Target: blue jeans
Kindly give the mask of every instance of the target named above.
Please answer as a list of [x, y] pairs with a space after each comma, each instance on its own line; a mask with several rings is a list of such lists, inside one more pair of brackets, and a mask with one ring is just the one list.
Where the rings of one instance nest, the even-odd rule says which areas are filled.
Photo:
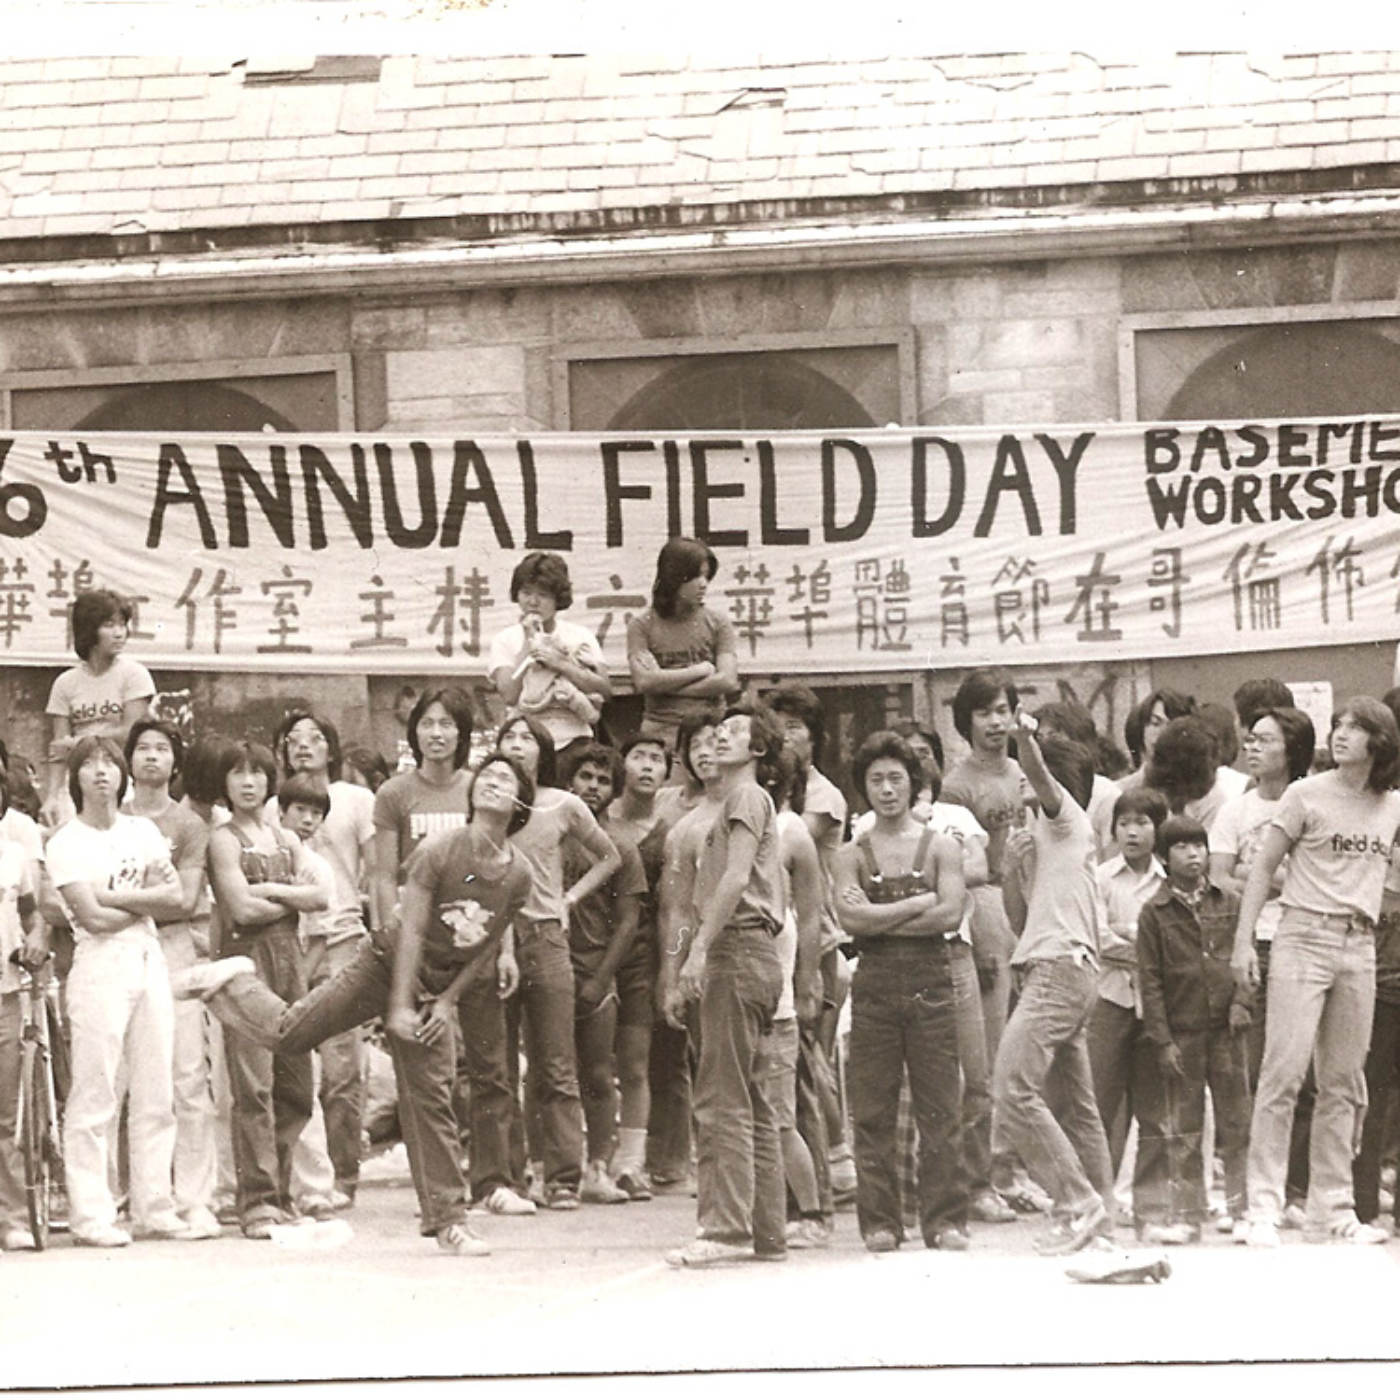
[[782, 972], [773, 937], [761, 929], [724, 928], [708, 950], [699, 1007], [700, 1055], [694, 1097], [698, 1159], [697, 1168], [698, 1224], [701, 1237], [752, 1246], [757, 1254], [776, 1257], [786, 1254], [785, 1186], [776, 1111], [767, 1093], [767, 1040], [781, 991]]
[[1133, 1119], [1139, 1116], [1139, 1101], [1155, 1082], [1157, 1072], [1155, 1046], [1145, 1035], [1142, 1022], [1134, 1010], [1098, 997], [1090, 1017], [1086, 1034], [1094, 1093], [1104, 1130], [1109, 1142], [1111, 1163], [1115, 1176], [1121, 1163], [1129, 1128]]
[[688, 1029], [676, 1029], [662, 1019], [653, 1023], [648, 1070], [651, 1104], [648, 1126], [646, 1170], [659, 1185], [682, 1181], [690, 1174], [692, 1149], [692, 1080], [693, 1047]]
[[[1093, 966], [1068, 957], [1035, 961], [1024, 966], [1018, 1000], [1001, 1040], [993, 1080], [994, 1109], [1004, 1136], [1035, 1179], [1052, 1196], [1057, 1213], [1078, 1214], [1100, 1200], [1112, 1215], [1113, 1179], [1108, 1146], [1094, 1094], [1085, 1031], [1097, 997], [1098, 972]], [[1046, 1101], [1046, 1083], [1054, 1071], [1056, 1100], [1063, 1105], [1059, 1122]]]
[[[354, 959], [314, 991], [289, 1005], [254, 975], [240, 974], [206, 1000], [211, 1012], [233, 1032], [269, 1052], [303, 1056], [321, 1042], [386, 1013], [391, 982], [391, 958], [367, 941], [361, 943]], [[460, 1167], [451, 1093], [455, 1064], [453, 1037], [444, 1034], [430, 1045], [386, 1037], [395, 1070], [400, 1126], [419, 1203], [421, 1233], [428, 1235], [467, 1218], [466, 1184]]]
[[933, 1245], [941, 1229], [965, 1225], [968, 1195], [961, 1160], [961, 1107], [959, 1021], [967, 1006], [978, 1002], [972, 957], [964, 944], [940, 939], [908, 939], [861, 951], [852, 983], [851, 1024], [847, 1078], [853, 1118], [859, 1230], [864, 1238], [880, 1228], [903, 1236], [898, 1179], [896, 1129], [901, 1081], [907, 1071], [918, 1144], [919, 1221], [925, 1242]]
[[523, 1023], [528, 1069], [525, 1116], [517, 1108], [511, 1130], [512, 1170], [517, 1179], [523, 1179], [527, 1134], [532, 1159], [543, 1161], [546, 1182], [578, 1187], [583, 1149], [582, 1116], [574, 1039], [574, 979], [566, 935], [558, 920], [516, 923], [516, 956], [520, 972], [520, 989], [506, 1004], [507, 1068], [513, 1088], [518, 1084], [519, 1046]]
[[1354, 1211], [1352, 1165], [1367, 1102], [1364, 1068], [1371, 1035], [1375, 994], [1375, 943], [1370, 928], [1340, 916], [1324, 916], [1286, 907], [1271, 949], [1265, 1046], [1252, 1120], [1248, 1166], [1250, 1219], [1276, 1221], [1283, 1210], [1288, 1157], [1295, 1102], [1310, 1061], [1315, 1069], [1316, 1089], [1309, 1158], [1308, 1216], [1316, 1224], [1329, 1225], [1350, 1219]]

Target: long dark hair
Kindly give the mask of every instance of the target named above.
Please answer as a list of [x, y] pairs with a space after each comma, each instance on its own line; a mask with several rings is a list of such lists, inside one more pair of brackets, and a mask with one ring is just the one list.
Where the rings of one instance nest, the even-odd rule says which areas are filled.
[[668, 619], [674, 617], [677, 595], [681, 586], [703, 574], [708, 579], [714, 579], [718, 568], [718, 560], [707, 544], [690, 537], [678, 536], [670, 539], [663, 545], [658, 555], [652, 593], [652, 607], [658, 616]]
[[498, 729], [495, 738], [495, 743], [498, 750], [505, 733], [519, 723], [523, 723], [537, 742], [539, 753], [534, 781], [537, 788], [556, 787], [556, 749], [552, 736], [542, 723], [534, 716], [522, 713], [516, 713], [508, 716]]

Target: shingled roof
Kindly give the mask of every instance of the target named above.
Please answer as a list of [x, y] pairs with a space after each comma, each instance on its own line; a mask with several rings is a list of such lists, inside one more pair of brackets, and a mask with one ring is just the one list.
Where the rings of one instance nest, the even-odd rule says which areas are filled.
[[170, 58], [70, 58], [0, 61], [0, 239], [13, 240], [463, 216], [553, 213], [1074, 185], [1312, 172], [1400, 161], [1400, 52], [1290, 54], [1182, 54], [1149, 61], [1084, 54], [937, 55], [793, 62], [776, 55], [743, 67], [701, 57], [546, 56], [310, 61], [280, 70]]

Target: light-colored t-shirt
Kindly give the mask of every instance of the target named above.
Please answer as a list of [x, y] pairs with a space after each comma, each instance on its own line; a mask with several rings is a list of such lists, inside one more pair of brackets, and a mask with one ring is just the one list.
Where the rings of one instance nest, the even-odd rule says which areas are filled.
[[1060, 810], [1053, 818], [1038, 810], [1028, 824], [1035, 844], [1035, 871], [1028, 897], [1026, 925], [1011, 959], [1014, 965], [1084, 953], [1096, 960], [1099, 942], [1099, 905], [1093, 828], [1084, 810], [1062, 789]]
[[[20, 899], [27, 897], [32, 900], [36, 894], [31, 872], [31, 862], [23, 848], [17, 843], [8, 839], [0, 839], [0, 994], [18, 990], [20, 983], [19, 971], [10, 963], [10, 955], [23, 943], [23, 925], [19, 908]], [[0, 1092], [13, 1093], [12, 1083], [0, 1087]]]
[[1117, 852], [1117, 844], [1113, 834], [1113, 812], [1121, 793], [1119, 785], [1102, 774], [1095, 773], [1089, 804], [1086, 810], [1094, 829], [1097, 855], [1100, 862], [1104, 861]]
[[[629, 659], [648, 651], [660, 670], [676, 670], [706, 661], [718, 666], [720, 656], [737, 652], [734, 630], [729, 620], [708, 608], [702, 608], [683, 619], [665, 619], [650, 608], [630, 619], [627, 626], [627, 650]], [[678, 726], [692, 715], [703, 712], [714, 704], [718, 697], [693, 697], [670, 693], [649, 693], [644, 698], [642, 731], [673, 741]]]
[[1222, 772], [1233, 771], [1217, 769], [1216, 779], [1210, 790], [1201, 798], [1185, 803], [1182, 809], [1183, 814], [1197, 821], [1209, 832], [1219, 813], [1231, 796], [1232, 785], [1221, 777]]
[[440, 786], [426, 781], [417, 767], [389, 778], [374, 795], [373, 820], [376, 831], [393, 831], [397, 837], [400, 868], [394, 877], [400, 882], [408, 860], [424, 838], [439, 832], [458, 829], [466, 825], [467, 796], [471, 778], [466, 770], [455, 770], [449, 783]]
[[[173, 802], [160, 815], [146, 818], [154, 823], [166, 841], [171, 862], [178, 874], [194, 869], [199, 871], [201, 886], [207, 888], [207, 859], [210, 829], [194, 812], [179, 803]], [[208, 902], [206, 897], [193, 916], [161, 923], [158, 927], [163, 936], [176, 937], [191, 931], [200, 923], [200, 942], [207, 936]], [[129, 813], [131, 808], [127, 804], [122, 810]]]
[[1291, 842], [1290, 861], [1279, 900], [1283, 906], [1322, 914], [1358, 915], [1374, 920], [1379, 915], [1391, 850], [1400, 827], [1400, 792], [1355, 792], [1333, 771], [1302, 779], [1288, 786], [1271, 821]]
[[[1210, 855], [1225, 855], [1232, 858], [1231, 873], [1241, 881], [1246, 879], [1281, 800], [1266, 798], [1255, 787], [1226, 802], [1209, 829], [1208, 842]], [[1270, 942], [1274, 937], [1282, 911], [1279, 899], [1275, 897], [1266, 900], [1256, 923], [1254, 936], [1257, 941]], [[1285, 874], [1288, 860], [1286, 855], [1278, 873]]]
[[25, 813], [10, 806], [0, 818], [0, 838], [16, 843], [23, 849], [27, 860], [31, 861], [31, 875], [37, 888], [38, 867], [44, 864], [44, 849], [43, 832], [37, 823]]
[[988, 836], [989, 884], [1001, 884], [1001, 862], [1007, 834], [1011, 827], [1023, 825], [1030, 790], [1020, 766], [1013, 760], [1007, 759], [995, 768], [968, 757], [953, 764], [946, 775], [941, 792], [942, 802], [960, 804], [973, 814]]
[[156, 927], [149, 915], [134, 916], [117, 932], [94, 935], [82, 927], [62, 891], [69, 884], [85, 883], [100, 891], [138, 890], [144, 887], [144, 872], [153, 862], [169, 860], [169, 846], [157, 826], [147, 818], [117, 813], [110, 828], [94, 828], [76, 816], [56, 831], [47, 843], [46, 854], [47, 870], [74, 931], [75, 943], [93, 936], [138, 942], [143, 938], [157, 938]]
[[846, 935], [840, 924], [836, 908], [832, 864], [833, 857], [843, 842], [848, 810], [846, 799], [838, 787], [814, 767], [810, 767], [804, 793], [803, 814], [818, 813], [830, 818], [820, 839], [816, 841], [823, 877], [823, 897], [819, 954], [823, 955], [845, 941]]
[[571, 836], [585, 844], [594, 833], [603, 834], [590, 810], [578, 797], [558, 789], [537, 789], [536, 801], [527, 824], [511, 836], [510, 841], [528, 861], [532, 878], [530, 891], [520, 915], [523, 921], [562, 920], [564, 887], [562, 863], [564, 837]]
[[785, 911], [783, 876], [776, 813], [770, 796], [753, 782], [743, 782], [727, 794], [701, 845], [694, 900], [703, 919], [726, 872], [733, 828], [740, 825], [753, 833], [758, 843], [748, 880], [726, 927], [762, 927], [773, 935], [780, 929]]
[[94, 733], [121, 736], [126, 731], [122, 718], [125, 704], [132, 700], [153, 698], [155, 686], [150, 672], [144, 665], [127, 656], [118, 656], [102, 675], [96, 677], [83, 665], [73, 667], [60, 674], [54, 681], [46, 706], [47, 715], [67, 718], [72, 736], [78, 738]]
[[[542, 721], [559, 748], [577, 738], [592, 735], [591, 725], [572, 709], [550, 701], [550, 694], [555, 682], [564, 678], [547, 666], [531, 661], [521, 675], [522, 687], [517, 707]], [[556, 617], [551, 631], [544, 634], [558, 642], [573, 662], [601, 673], [605, 671], [604, 659], [595, 635], [582, 625]], [[486, 672], [491, 676], [500, 668], [514, 668], [526, 646], [526, 633], [522, 623], [516, 622], [496, 633], [490, 641]], [[595, 706], [600, 703], [597, 696], [591, 696]]]
[[[330, 866], [335, 878], [335, 898], [330, 907], [318, 917], [318, 936], [323, 933], [329, 945], [364, 934], [365, 928], [360, 890], [364, 873], [362, 849], [374, 834], [374, 794], [367, 788], [341, 780], [328, 784], [330, 808], [327, 816], [308, 843], [309, 849], [322, 856]], [[276, 797], [270, 798], [264, 811], [267, 821], [280, 826], [280, 811]]]

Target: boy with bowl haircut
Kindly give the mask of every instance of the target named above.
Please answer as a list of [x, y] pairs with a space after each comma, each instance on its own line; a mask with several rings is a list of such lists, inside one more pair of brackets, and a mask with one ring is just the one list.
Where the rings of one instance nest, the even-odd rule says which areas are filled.
[[1228, 1211], [1243, 1238], [1250, 1106], [1245, 1035], [1251, 1019], [1252, 992], [1235, 983], [1229, 964], [1239, 906], [1238, 897], [1214, 884], [1209, 874], [1206, 829], [1195, 819], [1172, 815], [1157, 830], [1157, 853], [1166, 868], [1167, 882], [1145, 903], [1140, 917], [1137, 948], [1144, 1032], [1156, 1053], [1156, 1074], [1146, 1075], [1138, 1093], [1139, 1143], [1134, 1185], [1134, 1218], [1139, 1233], [1148, 1243], [1175, 1244], [1197, 1241], [1208, 1212], [1202, 1145], [1205, 1089], [1208, 1084], [1216, 1116], [1218, 1145], [1225, 1162]]
[[[1096, 1100], [1109, 1142], [1113, 1169], [1119, 1171], [1128, 1127], [1135, 1114], [1136, 1086], [1152, 1066], [1144, 1060], [1152, 1051], [1144, 1036], [1137, 976], [1136, 943], [1140, 910], [1165, 880], [1165, 872], [1155, 853], [1157, 833], [1168, 815], [1166, 799], [1154, 789], [1138, 786], [1121, 795], [1113, 806], [1111, 834], [1117, 853], [1097, 867], [1096, 877], [1106, 916], [1100, 931], [1101, 979], [1088, 1030], [1089, 1056]], [[1127, 1105], [1122, 1133], [1114, 1133], [1119, 1110]]]

